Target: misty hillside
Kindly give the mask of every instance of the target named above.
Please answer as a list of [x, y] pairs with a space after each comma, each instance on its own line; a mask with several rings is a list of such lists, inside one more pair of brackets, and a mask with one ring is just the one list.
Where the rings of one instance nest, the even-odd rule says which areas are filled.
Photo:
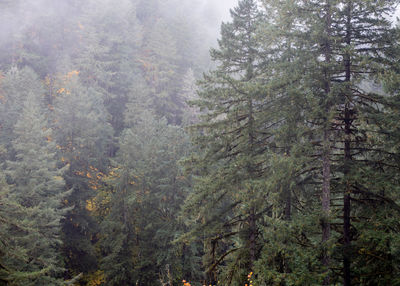
[[400, 285], [400, 31], [396, 22], [398, 0], [131, 0], [2, 0], [0, 4], [0, 286], [95, 285], [120, 286], [190, 286], [394, 285]]

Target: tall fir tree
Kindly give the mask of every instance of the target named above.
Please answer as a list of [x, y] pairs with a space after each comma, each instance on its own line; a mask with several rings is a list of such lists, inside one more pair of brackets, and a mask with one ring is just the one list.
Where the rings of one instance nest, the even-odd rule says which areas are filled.
[[[386, 224], [387, 219], [386, 208], [397, 208], [389, 202], [396, 198], [390, 196], [393, 192], [385, 192], [386, 196], [376, 197], [381, 187], [386, 190], [387, 186], [376, 184], [372, 187], [368, 181], [373, 175], [377, 183], [386, 171], [379, 170], [377, 159], [385, 154], [385, 147], [376, 145], [378, 140], [375, 134], [377, 121], [371, 120], [386, 112], [382, 108], [385, 103], [384, 97], [366, 87], [365, 82], [374, 81], [380, 86], [383, 71], [393, 65], [395, 57], [386, 53], [398, 45], [389, 21], [382, 15], [392, 13], [395, 6], [395, 1], [376, 2], [366, 1], [264, 1], [266, 7], [273, 7], [281, 21], [276, 21], [276, 27], [286, 43], [291, 40], [293, 44], [294, 56], [289, 66], [304, 69], [297, 86], [305, 91], [307, 107], [303, 112], [308, 126], [312, 127], [312, 136], [304, 136], [301, 140], [311, 142], [317, 146], [308, 155], [320, 158], [321, 162], [317, 176], [315, 191], [321, 192], [322, 200], [322, 240], [326, 244], [322, 254], [322, 265], [325, 269], [321, 277], [313, 282], [322, 284], [337, 283], [342, 275], [344, 285], [361, 282], [367, 283], [363, 277], [369, 273], [377, 273], [372, 264], [360, 266], [368, 260], [365, 249], [381, 257], [388, 265], [392, 264], [390, 249], [371, 244], [364, 240], [364, 236], [372, 237], [364, 233], [365, 228], [364, 219], [370, 222], [376, 220], [377, 225]], [[369, 276], [370, 283], [385, 285], [390, 280], [384, 275], [392, 271], [390, 266], [384, 266], [387, 270], [378, 275]], [[395, 232], [385, 234], [375, 229], [375, 239], [382, 242]], [[297, 274], [293, 273], [282, 280], [290, 283], [290, 276], [294, 275], [293, 280], [308, 276], [298, 272], [302, 268], [296, 268]], [[292, 30], [281, 24], [290, 18], [296, 25]], [[381, 215], [371, 215], [371, 211], [376, 213], [378, 201], [383, 206]], [[343, 263], [342, 271], [339, 275], [332, 269], [336, 269], [341, 259]], [[314, 241], [313, 235], [305, 233], [306, 241]], [[330, 214], [330, 195], [333, 200], [335, 207]], [[337, 243], [335, 248], [329, 247], [329, 240]], [[291, 69], [282, 72], [288, 76], [292, 76]], [[330, 221], [335, 231], [330, 235]], [[352, 264], [351, 258], [358, 262]], [[337, 227], [343, 225], [342, 231]], [[319, 266], [315, 270], [320, 273]], [[341, 200], [342, 204], [336, 204]]]
[[57, 93], [54, 102], [54, 111], [52, 115], [54, 132], [54, 140], [57, 144], [58, 152], [58, 157], [61, 163], [70, 167], [64, 175], [67, 189], [72, 189], [71, 193], [66, 200], [66, 204], [70, 209], [62, 223], [64, 245], [63, 250], [67, 268], [71, 277], [82, 273], [86, 274], [95, 271], [97, 267], [97, 259], [94, 247], [98, 226], [88, 207], [88, 203], [96, 194], [96, 181], [98, 173], [107, 173], [109, 164], [108, 150], [112, 142], [112, 129], [109, 123], [109, 116], [104, 106], [101, 95], [93, 88], [84, 87], [81, 83], [78, 72], [69, 72], [57, 88]]
[[30, 93], [25, 101], [21, 116], [15, 126], [14, 131], [16, 138], [12, 141], [12, 146], [15, 151], [15, 161], [7, 161], [7, 168], [6, 172], [10, 186], [9, 199], [17, 205], [22, 215], [15, 220], [22, 222], [23, 229], [10, 224], [8, 230], [12, 235], [9, 241], [10, 248], [21, 249], [23, 253], [23, 260], [18, 257], [10, 256], [6, 258], [5, 265], [10, 269], [16, 271], [15, 275], [8, 278], [14, 283], [26, 285], [34, 285], [43, 284], [62, 285], [64, 270], [61, 255], [61, 221], [64, 217], [66, 211], [63, 202], [68, 192], [64, 189], [65, 183], [62, 176], [66, 169], [57, 167], [56, 148], [48, 122], [42, 112], [39, 103], [42, 99], [41, 94], [34, 94]]
[[[183, 156], [186, 148], [184, 134], [178, 127], [168, 126], [166, 120], [158, 120], [149, 112], [142, 111], [132, 127], [126, 129], [121, 137], [120, 148], [115, 163], [115, 169], [110, 177], [109, 183], [112, 188], [109, 204], [109, 211], [102, 224], [102, 232], [100, 245], [103, 255], [102, 266], [108, 285], [134, 284], [138, 283], [142, 285], [159, 285], [158, 281], [164, 281], [170, 284], [179, 282], [183, 279], [196, 278], [196, 266], [189, 258], [192, 253], [189, 246], [182, 244], [173, 245], [172, 242], [178, 234], [183, 231], [184, 225], [178, 221], [178, 210], [185, 195], [184, 187], [188, 182], [181, 174], [177, 164], [179, 159]], [[129, 122], [133, 121], [129, 115]]]
[[260, 71], [259, 66], [263, 59], [259, 57], [256, 30], [262, 18], [257, 2], [252, 0], [243, 0], [231, 11], [232, 22], [223, 24], [221, 28], [221, 38], [218, 49], [212, 50], [211, 56], [219, 65], [216, 70], [205, 76], [200, 85], [198, 107], [208, 110], [195, 128], [198, 135], [194, 141], [199, 149], [198, 155], [188, 160], [189, 167], [196, 175], [195, 192], [189, 196], [185, 207], [187, 215], [193, 219], [194, 226], [190, 235], [203, 237], [206, 242], [205, 266], [208, 273], [207, 283], [215, 283], [219, 280], [226, 285], [244, 283], [260, 252], [259, 235], [259, 219], [265, 210], [262, 175], [262, 171], [265, 161], [259, 156], [263, 152], [265, 136], [261, 129], [262, 120], [259, 116], [263, 103], [262, 89], [258, 76]]
[[124, 127], [124, 120], [123, 115], [129, 92], [136, 75], [140, 73], [139, 68], [139, 49], [142, 43], [143, 34], [141, 25], [136, 16], [137, 12], [136, 1], [121, 1], [118, 6], [112, 1], [105, 0], [100, 3], [97, 1], [88, 1], [85, 5], [86, 8], [79, 22], [81, 41], [84, 48], [81, 54], [76, 57], [73, 61], [74, 65], [80, 71], [82, 83], [86, 86], [94, 88], [101, 94], [108, 112], [111, 115], [110, 122], [117, 136], [121, 133]]
[[5, 157], [5, 159], [13, 158], [14, 154], [11, 142], [16, 138], [16, 134], [14, 132], [14, 127], [21, 115], [25, 101], [29, 93], [40, 94], [44, 94], [44, 89], [37, 74], [29, 67], [22, 68], [12, 67], [5, 74], [0, 77], [0, 144], [9, 152], [3, 152], [4, 154], [0, 155]]

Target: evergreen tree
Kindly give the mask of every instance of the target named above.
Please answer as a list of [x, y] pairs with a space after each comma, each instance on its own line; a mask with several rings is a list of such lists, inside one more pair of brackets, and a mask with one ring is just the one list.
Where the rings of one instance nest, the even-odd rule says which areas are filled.
[[0, 180], [0, 207], [1, 205], [0, 214], [0, 285], [6, 285], [15, 280], [17, 270], [9, 268], [6, 263], [10, 256], [14, 256], [16, 260], [24, 261], [24, 250], [21, 248], [10, 248], [12, 241], [12, 234], [9, 230], [13, 228], [16, 229], [24, 229], [24, 226], [21, 221], [17, 221], [17, 219], [27, 215], [18, 204], [9, 198], [10, 193], [10, 189], [2, 172]]
[[168, 126], [165, 120], [157, 120], [148, 111], [140, 114], [134, 125], [124, 131], [121, 141], [114, 172], [110, 180], [112, 191], [109, 206], [109, 211], [102, 224], [102, 236], [100, 244], [104, 257], [102, 261], [102, 267], [109, 285], [133, 284], [138, 283], [142, 285], [159, 285], [158, 280], [170, 280], [168, 285], [179, 282], [186, 278], [196, 278], [194, 271], [195, 265], [191, 265], [188, 256], [192, 254], [189, 247], [183, 244], [173, 245], [172, 242], [178, 234], [183, 231], [183, 225], [177, 221], [180, 204], [183, 200], [185, 195], [184, 188], [186, 180], [180, 173], [177, 163], [185, 151], [185, 136], [177, 127]]
[[82, 16], [80, 21], [81, 29], [80, 34], [82, 38], [82, 45], [84, 49], [80, 55], [73, 60], [74, 65], [81, 74], [81, 81], [85, 86], [94, 88], [100, 93], [103, 98], [105, 106], [111, 116], [110, 120], [116, 136], [119, 136], [124, 127], [124, 120], [123, 115], [131, 85], [137, 75], [140, 74], [139, 67], [139, 48], [142, 42], [142, 27], [136, 16], [137, 10], [135, 1], [122, 1], [117, 5], [112, 1], [105, 0], [100, 3], [97, 1], [90, 1], [85, 4], [86, 9]]
[[149, 96], [152, 100], [152, 106], [158, 115], [166, 117], [172, 123], [179, 124], [181, 120], [180, 108], [182, 104], [181, 100], [177, 97], [179, 94], [179, 84], [178, 75], [179, 77], [178, 62], [179, 56], [177, 52], [177, 42], [169, 27], [167, 22], [161, 18], [154, 23], [151, 27], [146, 27], [145, 31], [147, 36], [144, 39], [144, 44], [142, 48], [144, 52], [141, 56], [140, 60], [142, 63], [142, 70], [150, 92]]
[[257, 7], [257, 2], [252, 0], [243, 0], [231, 13], [233, 22], [222, 24], [219, 50], [212, 50], [212, 58], [219, 63], [218, 69], [205, 76], [200, 85], [198, 105], [202, 108], [207, 108], [207, 113], [197, 126], [198, 136], [195, 141], [200, 151], [198, 156], [192, 158], [193, 162], [189, 164], [197, 176], [194, 193], [189, 196], [185, 207], [187, 215], [198, 222], [189, 235], [202, 237], [207, 241], [205, 263], [208, 274], [208, 283], [214, 283], [218, 280], [227, 285], [245, 283], [247, 275], [251, 271], [260, 249], [258, 223], [265, 206], [262, 202], [265, 197], [263, 190], [262, 170], [265, 162], [260, 156], [265, 148], [264, 142], [266, 134], [262, 132], [262, 120], [259, 116], [264, 101], [258, 76], [260, 71], [258, 67], [262, 61], [257, 52], [259, 48], [255, 35], [262, 16]]
[[31, 68], [27, 67], [20, 69], [13, 67], [0, 77], [0, 144], [9, 152], [4, 152], [0, 156], [4, 156], [9, 159], [13, 157], [13, 150], [11, 142], [16, 138], [16, 134], [13, 131], [15, 125], [22, 113], [24, 103], [29, 93], [40, 94], [44, 93], [43, 87], [36, 73]]
[[9, 255], [5, 260], [6, 268], [15, 271], [15, 275], [7, 278], [15, 283], [26, 285], [34, 285], [43, 284], [62, 285], [63, 266], [60, 254], [61, 244], [60, 237], [61, 227], [60, 223], [64, 216], [65, 210], [62, 202], [67, 194], [64, 189], [65, 183], [62, 176], [66, 169], [58, 169], [55, 154], [55, 144], [52, 140], [51, 130], [47, 127], [47, 119], [43, 116], [39, 104], [41, 96], [30, 93], [25, 101], [21, 116], [14, 128], [16, 139], [11, 143], [16, 153], [14, 161], [7, 161], [7, 174], [10, 182], [8, 198], [17, 205], [21, 215], [17, 220], [24, 228], [13, 225], [8, 225], [8, 231], [12, 236], [9, 241], [10, 249], [19, 249], [23, 251], [23, 258]]
[[[294, 44], [290, 47], [294, 54], [288, 67], [302, 67], [303, 74], [296, 82], [300, 89], [305, 91], [307, 107], [303, 112], [305, 121], [311, 127], [312, 135], [301, 138], [303, 142], [313, 142], [316, 147], [308, 156], [321, 158], [320, 172], [315, 173], [317, 180], [312, 183], [319, 187], [314, 190], [322, 192], [322, 239], [326, 245], [322, 255], [322, 261], [325, 271], [322, 277], [307, 283], [338, 283], [341, 276], [334, 272], [328, 273], [326, 268], [335, 269], [343, 260], [343, 277], [344, 285], [355, 283], [368, 283], [363, 277], [368, 276], [369, 282], [375, 285], [390, 283], [384, 273], [392, 273], [390, 248], [386, 242], [389, 236], [395, 233], [381, 231], [374, 227], [373, 236], [364, 223], [371, 225], [372, 220], [379, 225], [388, 223], [386, 209], [397, 208], [388, 202], [394, 199], [392, 191], [385, 191], [385, 196], [378, 198], [377, 194], [388, 187], [376, 184], [367, 183], [373, 176], [375, 182], [382, 182], [385, 171], [379, 169], [378, 157], [382, 157], [386, 152], [384, 146], [377, 143], [376, 128], [377, 121], [371, 120], [386, 112], [382, 108], [385, 103], [382, 96], [365, 87], [365, 82], [372, 81], [379, 83], [383, 70], [391, 66], [396, 57], [386, 54], [397, 45], [390, 23], [382, 15], [393, 11], [395, 1], [376, 2], [364, 1], [264, 1], [266, 8], [273, 7], [279, 20], [274, 28], [283, 36], [283, 42]], [[303, 272], [302, 268], [296, 267], [282, 280], [288, 283], [303, 278], [315, 276], [308, 272], [313, 269], [321, 274], [320, 266], [316, 265]], [[383, 258], [387, 266], [381, 268], [386, 270], [375, 276], [371, 273], [377, 272], [369, 261], [364, 250]], [[304, 235], [306, 243], [315, 242], [313, 232], [310, 228]], [[336, 205], [330, 216], [330, 195], [335, 202], [342, 200], [343, 204]], [[328, 240], [336, 241], [337, 248], [329, 248]], [[288, 69], [282, 73], [288, 77], [293, 75], [293, 69]], [[288, 20], [296, 25], [290, 30], [285, 24]], [[333, 222], [335, 232], [330, 235], [330, 221]], [[302, 171], [309, 175], [313, 175], [312, 169]], [[378, 216], [376, 203], [382, 207]], [[381, 243], [371, 243], [372, 237]], [[337, 229], [339, 224], [343, 224], [343, 230]], [[289, 16], [286, 11], [296, 11]], [[307, 258], [316, 262], [316, 257]], [[302, 217], [311, 216], [305, 212]], [[386, 160], [394, 160], [386, 155]], [[260, 277], [260, 282], [268, 278]], [[352, 264], [351, 258], [358, 262]], [[378, 246], [387, 244], [386, 248]], [[328, 253], [332, 254], [331, 260]]]
[[183, 82], [182, 86], [181, 95], [185, 102], [185, 106], [183, 110], [183, 116], [182, 125], [187, 126], [193, 125], [198, 122], [198, 118], [200, 114], [200, 110], [193, 106], [193, 101], [197, 100], [198, 98], [196, 91], [197, 87], [196, 86], [196, 80], [192, 69], [189, 69], [183, 78]]
[[107, 173], [109, 164], [108, 153], [112, 137], [112, 130], [109, 121], [109, 117], [100, 95], [95, 89], [83, 87], [76, 72], [71, 72], [66, 76], [65, 81], [59, 86], [57, 96], [54, 101], [54, 112], [53, 117], [55, 133], [53, 138], [57, 144], [59, 160], [70, 168], [64, 175], [67, 189], [72, 189], [71, 193], [67, 198], [66, 203], [71, 209], [67, 214], [62, 224], [64, 245], [63, 250], [67, 267], [72, 277], [82, 272], [86, 274], [96, 270], [97, 260], [94, 245], [98, 228], [96, 221], [91, 215], [87, 204], [96, 194], [96, 181], [98, 173]]
[[[375, 2], [369, 1], [344, 1], [337, 3], [326, 1], [325, 6], [329, 25], [324, 32], [326, 41], [321, 43], [325, 50], [331, 51], [329, 56], [325, 55], [329, 70], [325, 85], [330, 84], [333, 88], [324, 89], [335, 99], [330, 101], [334, 104], [336, 111], [334, 123], [330, 122], [339, 139], [335, 143], [334, 160], [339, 162], [334, 176], [338, 179], [335, 183], [336, 191], [342, 193], [343, 203], [343, 229], [341, 242], [343, 246], [341, 250], [343, 254], [343, 285], [350, 285], [354, 283], [370, 283], [377, 285], [384, 285], [392, 282], [388, 275], [393, 272], [391, 266], [371, 265], [363, 250], [365, 248], [379, 256], [388, 264], [392, 265], [390, 247], [379, 247], [379, 244], [385, 244], [390, 231], [386, 233], [375, 228], [375, 239], [381, 243], [375, 244], [363, 239], [368, 233], [365, 223], [387, 224], [387, 210], [393, 207], [376, 198], [387, 187], [378, 184], [372, 185], [368, 181], [381, 182], [386, 175], [380, 170], [378, 157], [385, 153], [385, 148], [376, 143], [376, 137], [372, 135], [376, 128], [369, 118], [383, 111], [375, 105], [382, 101], [379, 95], [365, 88], [362, 82], [378, 80], [380, 74], [396, 60], [387, 56], [387, 51], [398, 45], [389, 21], [385, 19], [384, 15], [393, 13], [396, 1]], [[377, 276], [369, 276], [368, 282], [363, 277], [376, 271], [378, 267], [384, 272]], [[392, 191], [384, 191], [383, 200], [394, 198]], [[381, 206], [381, 212], [377, 212], [377, 200]], [[358, 262], [353, 265], [352, 257]], [[334, 61], [330, 62], [331, 54]], [[354, 257], [354, 253], [361, 254]]]
[[[328, 121], [332, 119], [332, 105], [333, 99], [327, 79], [330, 69], [328, 64], [329, 58], [325, 42], [315, 45], [314, 39], [325, 40], [325, 29], [318, 35], [319, 30], [310, 35], [308, 30], [303, 30], [302, 20], [298, 18], [306, 8], [295, 1], [263, 1], [269, 21], [261, 26], [258, 33], [263, 42], [262, 55], [270, 60], [263, 70], [263, 77], [267, 79], [269, 104], [264, 107], [264, 118], [270, 118], [270, 148], [265, 154], [269, 157], [268, 174], [266, 179], [274, 212], [271, 216], [266, 218], [269, 222], [268, 227], [264, 228], [264, 241], [263, 257], [258, 263], [259, 280], [271, 283], [293, 283], [300, 280], [304, 284], [322, 284], [322, 272], [326, 272], [326, 265], [329, 261], [328, 252], [329, 245], [330, 169], [330, 151], [329, 147], [330, 127]], [[321, 29], [328, 21], [326, 7], [322, 4], [315, 9], [304, 15], [307, 24], [313, 23]], [[319, 224], [322, 224], [322, 245], [317, 234]], [[321, 256], [323, 263], [317, 263]], [[317, 201], [322, 196], [322, 204]]]

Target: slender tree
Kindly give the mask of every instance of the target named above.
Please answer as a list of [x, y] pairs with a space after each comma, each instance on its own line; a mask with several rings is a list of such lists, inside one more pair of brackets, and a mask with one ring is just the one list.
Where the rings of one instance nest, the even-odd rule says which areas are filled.
[[259, 201], [263, 197], [260, 176], [263, 163], [259, 155], [264, 147], [262, 143], [264, 134], [260, 130], [259, 112], [262, 105], [262, 98], [257, 78], [259, 72], [258, 65], [261, 61], [257, 53], [258, 49], [256, 35], [257, 26], [262, 18], [255, 1], [251, 0], [239, 1], [238, 6], [231, 11], [232, 22], [222, 24], [219, 48], [211, 51], [212, 59], [220, 64], [217, 69], [204, 77], [200, 85], [198, 105], [207, 109], [207, 113], [196, 127], [199, 136], [195, 142], [200, 149], [199, 157], [193, 159], [196, 172], [198, 176], [195, 193], [186, 202], [186, 210], [191, 213], [194, 208], [199, 215], [199, 227], [193, 230], [194, 235], [205, 235], [208, 256], [205, 261], [208, 272], [209, 283], [216, 283], [217, 279], [222, 279], [226, 285], [244, 282], [259, 254], [258, 227], [258, 219], [262, 211]]
[[[109, 205], [110, 209], [102, 224], [102, 234], [100, 244], [104, 257], [101, 265], [109, 285], [133, 284], [152, 285], [158, 280], [167, 277], [172, 277], [168, 284], [177, 283], [185, 279], [196, 278], [196, 265], [188, 258], [192, 254], [191, 247], [184, 244], [173, 245], [172, 241], [183, 231], [184, 225], [177, 220], [180, 203], [185, 197], [184, 188], [188, 181], [181, 175], [177, 165], [178, 161], [185, 151], [185, 136], [178, 127], [168, 126], [165, 119], [158, 120], [150, 113], [142, 110], [134, 125], [125, 130], [120, 140], [120, 148], [115, 163], [115, 169], [109, 177], [108, 184], [112, 188]], [[128, 122], [132, 122], [131, 116]]]
[[109, 163], [107, 154], [112, 138], [112, 129], [108, 122], [109, 116], [103, 104], [102, 98], [98, 92], [93, 88], [84, 87], [80, 82], [78, 71], [72, 71], [62, 78], [59, 84], [54, 102], [54, 111], [52, 115], [54, 132], [54, 140], [57, 144], [59, 163], [70, 167], [64, 175], [66, 183], [66, 188], [72, 190], [66, 200], [66, 204], [70, 209], [62, 223], [64, 245], [63, 250], [69, 274], [72, 277], [82, 272], [86, 274], [96, 269], [97, 259], [94, 247], [95, 239], [98, 228], [96, 221], [91, 214], [87, 204], [96, 194], [96, 188], [94, 180], [99, 173], [107, 173]]
[[10, 269], [18, 271], [15, 277], [9, 278], [25, 285], [49, 284], [61, 285], [63, 280], [63, 266], [60, 254], [61, 250], [61, 221], [64, 217], [65, 209], [63, 202], [67, 194], [64, 188], [65, 183], [62, 176], [66, 169], [57, 167], [57, 163], [55, 155], [56, 148], [46, 119], [43, 115], [39, 105], [40, 95], [29, 94], [25, 102], [21, 116], [15, 126], [16, 138], [13, 142], [12, 146], [16, 153], [14, 161], [7, 161], [7, 173], [10, 183], [9, 199], [19, 205], [23, 216], [17, 219], [26, 227], [22, 228], [10, 226], [9, 230], [12, 234], [11, 247], [23, 248], [24, 260], [13, 259], [11, 255], [5, 263]]
[[[380, 193], [378, 185], [370, 188], [364, 177], [367, 173], [372, 172], [377, 180], [383, 174], [379, 167], [373, 171], [376, 158], [385, 153], [383, 145], [378, 147], [373, 135], [376, 128], [370, 119], [386, 112], [382, 108], [385, 103], [384, 97], [372, 89], [367, 87], [366, 82], [375, 82], [378, 86], [382, 84], [381, 77], [384, 69], [390, 68], [395, 60], [395, 56], [387, 54], [397, 45], [391, 23], [382, 15], [392, 13], [397, 1], [373, 2], [365, 1], [264, 1], [266, 8], [273, 7], [279, 21], [274, 21], [274, 27], [283, 38], [282, 42], [286, 44], [291, 40], [292, 46], [283, 48], [284, 52], [290, 48], [294, 52], [287, 70], [279, 69], [289, 76], [293, 67], [301, 68], [299, 62], [303, 64], [303, 73], [295, 83], [305, 92], [306, 106], [303, 110], [304, 119], [313, 135], [298, 138], [315, 144], [316, 148], [308, 155], [320, 157], [318, 180], [312, 183], [318, 186], [322, 200], [322, 239], [324, 243], [321, 261], [325, 269], [323, 284], [336, 283], [338, 276], [328, 272], [341, 260], [343, 264], [342, 278], [345, 286], [363, 279], [362, 271], [359, 267], [359, 259], [364, 260], [364, 255], [357, 255], [365, 242], [362, 222], [366, 219], [375, 220], [380, 224], [386, 221], [384, 210], [381, 216], [371, 216], [370, 211], [377, 208], [370, 200], [376, 202], [376, 192]], [[379, 253], [386, 259], [391, 256], [381, 249], [379, 251], [370, 245], [371, 253]], [[336, 202], [340, 199], [342, 204], [335, 203], [334, 216], [331, 212], [330, 196]], [[337, 239], [339, 247], [332, 249], [327, 242]], [[295, 25], [293, 30], [284, 25], [287, 18]], [[330, 220], [334, 219], [335, 233], [332, 237]], [[373, 283], [386, 283], [386, 278], [376, 278]], [[341, 232], [337, 227], [338, 223], [344, 227]], [[309, 175], [314, 174], [309, 170], [302, 168]], [[383, 235], [379, 239], [386, 240], [387, 234]], [[382, 200], [393, 200], [387, 197], [381, 197]], [[312, 234], [305, 234], [310, 241]], [[334, 259], [329, 257], [329, 253], [333, 253]], [[357, 263], [351, 262], [353, 256]], [[293, 10], [291, 16], [286, 13]]]

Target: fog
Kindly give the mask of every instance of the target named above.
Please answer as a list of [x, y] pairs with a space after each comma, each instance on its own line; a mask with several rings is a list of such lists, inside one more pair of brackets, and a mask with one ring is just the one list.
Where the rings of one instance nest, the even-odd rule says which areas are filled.
[[[44, 18], [61, 18], [66, 20], [75, 16], [74, 14], [79, 8], [83, 10], [88, 9], [92, 9], [94, 5], [97, 10], [104, 8], [105, 10], [110, 5], [121, 8], [121, 11], [126, 11], [125, 6], [131, 5], [131, 1], [111, 1], [107, 0], [91, 1], [63, 0], [52, 1], [50, 0], [10, 0], [4, 0], [0, 2], [0, 21], [1, 25], [0, 34], [0, 39], [2, 43], [17, 33], [24, 31], [36, 25]], [[177, 11], [188, 10], [199, 19], [204, 18], [208, 19], [206, 28], [214, 35], [219, 31], [219, 22], [229, 20], [230, 16], [229, 10], [237, 4], [237, 0], [188, 0], [170, 1], [163, 2], [165, 8], [170, 10], [162, 12], [176, 15]]]
[[230, 11], [239, 0], [0, 0], [0, 285], [138, 285], [143, 286], [260, 285], [301, 283], [305, 285], [340, 284], [342, 278], [372, 285], [400, 285], [398, 261], [400, 225], [399, 202], [399, 98], [398, 39], [392, 36], [391, 24], [384, 20], [393, 9], [395, 0], [375, 1], [356, 0], [335, 2], [339, 10], [330, 8], [333, 1], [269, 1], [270, 6], [261, 6], [260, 1], [243, 0], [231, 18]]
[[[47, 63], [53, 65], [52, 69], [59, 69], [58, 61], [69, 61], [69, 58], [75, 58], [79, 48], [78, 44], [82, 45], [87, 38], [84, 34], [90, 30], [94, 32], [100, 32], [100, 27], [104, 26], [104, 22], [113, 22], [111, 26], [116, 29], [114, 35], [119, 34], [123, 37], [127, 33], [127, 29], [144, 29], [152, 25], [148, 17], [156, 17], [164, 19], [166, 25], [173, 22], [168, 28], [172, 33], [182, 33], [181, 29], [191, 30], [191, 42], [198, 41], [195, 45], [198, 49], [197, 54], [204, 59], [208, 53], [209, 48], [216, 45], [221, 22], [229, 20], [230, 16], [229, 10], [236, 4], [237, 0], [182, 0], [150, 1], [128, 0], [115, 1], [105, 0], [94, 1], [62, 0], [63, 1], [41, 0], [30, 1], [25, 0], [0, 2], [0, 58], [1, 64], [0, 68], [5, 69], [20, 58], [20, 62], [29, 60], [30, 53], [21, 52], [19, 48], [31, 46], [30, 50], [34, 49], [52, 56], [48, 59], [53, 63]], [[135, 10], [139, 21], [138, 25], [134, 24]], [[44, 75], [50, 72], [42, 70], [40, 74]], [[184, 21], [184, 26], [176, 23]], [[178, 37], [189, 37], [182, 35]]]

